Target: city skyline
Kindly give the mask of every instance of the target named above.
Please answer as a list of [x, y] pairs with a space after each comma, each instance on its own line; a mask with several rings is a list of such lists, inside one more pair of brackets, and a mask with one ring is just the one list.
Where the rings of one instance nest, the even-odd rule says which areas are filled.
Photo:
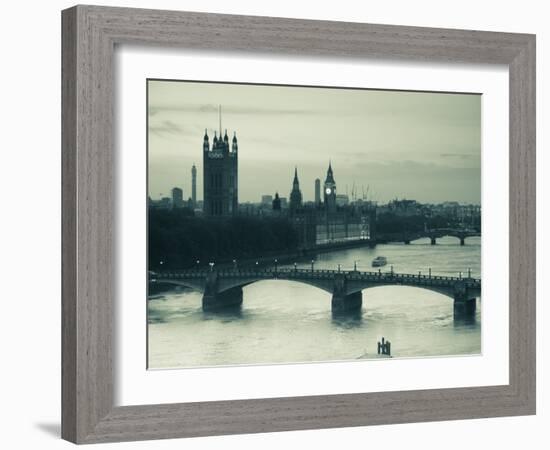
[[197, 169], [197, 201], [202, 200], [202, 143], [205, 127], [212, 138], [219, 130], [218, 107], [223, 105], [222, 130], [232, 136], [235, 130], [239, 139], [239, 203], [260, 202], [261, 195], [278, 193], [282, 197], [289, 197], [294, 171], [297, 166], [304, 201], [315, 201], [315, 179], [323, 178], [330, 160], [333, 166], [339, 194], [351, 194], [352, 186], [356, 188], [357, 198], [362, 198], [363, 188], [368, 191], [368, 199], [383, 203], [396, 198], [413, 198], [424, 203], [438, 203], [446, 201], [480, 204], [481, 187], [481, 104], [479, 95], [313, 88], [162, 81], [149, 81], [149, 195], [153, 198], [167, 195], [174, 186], [183, 189], [184, 198], [191, 197], [191, 169], [194, 164]]

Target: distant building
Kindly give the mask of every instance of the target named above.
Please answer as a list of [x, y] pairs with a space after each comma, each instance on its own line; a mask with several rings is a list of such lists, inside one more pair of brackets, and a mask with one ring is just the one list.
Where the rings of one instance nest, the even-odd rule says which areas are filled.
[[151, 208], [164, 209], [171, 209], [173, 206], [173, 202], [171, 197], [162, 197], [161, 199], [157, 200], [151, 200], [150, 205]]
[[336, 197], [335, 201], [337, 206], [345, 206], [349, 205], [349, 196], [345, 194], [337, 194]]
[[194, 163], [191, 170], [192, 178], [192, 194], [191, 198], [192, 202], [192, 208], [196, 208], [197, 206], [196, 188], [197, 176], [197, 170], [195, 165]]
[[171, 199], [172, 207], [175, 208], [181, 208], [184, 206], [183, 197], [183, 190], [177, 187], [174, 187], [171, 191]]
[[227, 129], [222, 139], [221, 118], [221, 106], [220, 109], [220, 123], [219, 138], [215, 132], [211, 149], [206, 129], [203, 141], [203, 168], [204, 214], [207, 216], [226, 216], [238, 214], [238, 144], [235, 132], [230, 146]]
[[321, 203], [321, 182], [319, 178], [318, 178], [316, 179], [315, 180], [315, 204], [318, 205]]
[[259, 215], [259, 209], [257, 205], [257, 204], [252, 203], [248, 202], [244, 202], [246, 203], [240, 203], [238, 207], [239, 207], [239, 213], [246, 216], [254, 216]]
[[396, 199], [388, 203], [387, 207], [388, 211], [398, 216], [411, 216], [422, 215], [423, 211], [423, 206], [415, 200], [404, 199], [400, 200]]
[[164, 197], [158, 200], [154, 200], [149, 197], [148, 198], [148, 207], [154, 209], [168, 209], [172, 208], [172, 198], [170, 197]]
[[297, 172], [297, 168], [295, 168], [295, 172], [294, 177], [292, 190], [290, 194], [290, 208], [291, 214], [293, 214], [302, 207], [302, 194], [299, 185], [298, 175]]
[[281, 209], [283, 210], [288, 208], [288, 201], [286, 197], [279, 197], [281, 204]]
[[262, 207], [263, 206], [269, 207], [272, 206], [273, 198], [273, 196], [271, 195], [262, 195], [261, 200]]

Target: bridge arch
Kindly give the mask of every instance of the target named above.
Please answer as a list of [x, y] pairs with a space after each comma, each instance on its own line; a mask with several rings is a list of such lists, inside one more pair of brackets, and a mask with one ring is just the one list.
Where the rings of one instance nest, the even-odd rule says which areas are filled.
[[412, 243], [421, 240], [427, 240], [427, 243], [433, 243], [443, 238], [452, 238], [457, 239], [458, 243], [462, 243], [471, 238], [476, 237], [480, 237], [476, 235], [462, 235], [450, 233], [431, 235], [427, 234], [411, 238], [409, 242]]
[[251, 277], [245, 280], [232, 280], [222, 281], [218, 289], [219, 294], [231, 289], [239, 287], [243, 288], [262, 281], [287, 281], [301, 284], [305, 284], [319, 289], [331, 294], [333, 290], [333, 281], [317, 280], [308, 280], [280, 277], [275, 278], [257, 277]]
[[[436, 286], [424, 285], [420, 286], [415, 284], [401, 283], [396, 283], [388, 280], [387, 282], [376, 282], [348, 279], [345, 291], [346, 295], [352, 295], [370, 289], [378, 287], [406, 287], [425, 290], [438, 293], [451, 299], [455, 297], [454, 287], [450, 286]], [[268, 278], [256, 277], [245, 280], [232, 280], [232, 282], [224, 283], [219, 287], [218, 292], [222, 293], [231, 289], [235, 288], [248, 286], [255, 283], [263, 281], [289, 281], [297, 283], [304, 284], [318, 288], [330, 294], [334, 292], [334, 280], [322, 280], [300, 279], [287, 278], [283, 277], [279, 278]], [[478, 297], [480, 293], [476, 293]]]
[[205, 288], [204, 284], [199, 281], [192, 281], [185, 279], [184, 280], [176, 279], [161, 278], [154, 280], [154, 283], [159, 284], [166, 284], [183, 287], [189, 288], [202, 293], [204, 292]]
[[433, 292], [437, 293], [452, 300], [454, 299], [454, 291], [448, 288], [443, 288], [435, 286], [422, 286], [403, 284], [381, 283], [379, 284], [373, 284], [359, 288], [351, 289], [346, 293], [351, 294], [377, 288], [390, 287], [406, 288], [410, 288], [420, 290]]

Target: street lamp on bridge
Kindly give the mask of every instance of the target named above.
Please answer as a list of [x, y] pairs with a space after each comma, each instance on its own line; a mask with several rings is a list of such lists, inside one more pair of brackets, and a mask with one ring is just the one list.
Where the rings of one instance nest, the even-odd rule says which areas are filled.
[[213, 268], [215, 264], [214, 262], [209, 262], [210, 270], [210, 272], [213, 272]]
[[358, 260], [354, 260], [354, 271], [357, 272], [357, 263], [360, 261]]
[[237, 268], [237, 260], [235, 259], [233, 259], [233, 266], [236, 271]]
[[341, 264], [338, 264], [338, 273], [340, 273], [341, 269]]
[[297, 271], [297, 264], [298, 263], [294, 262], [294, 271]]
[[314, 266], [315, 260], [312, 259], [311, 262], [311, 270], [313, 273], [314, 269]]
[[278, 264], [278, 260], [276, 259], [274, 260], [275, 268], [275, 274], [277, 274]]

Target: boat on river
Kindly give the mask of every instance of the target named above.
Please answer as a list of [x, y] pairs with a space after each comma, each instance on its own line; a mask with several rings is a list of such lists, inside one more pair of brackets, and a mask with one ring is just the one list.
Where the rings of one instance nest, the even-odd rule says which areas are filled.
[[381, 267], [386, 265], [387, 263], [387, 258], [383, 256], [378, 256], [372, 260], [372, 267]]

